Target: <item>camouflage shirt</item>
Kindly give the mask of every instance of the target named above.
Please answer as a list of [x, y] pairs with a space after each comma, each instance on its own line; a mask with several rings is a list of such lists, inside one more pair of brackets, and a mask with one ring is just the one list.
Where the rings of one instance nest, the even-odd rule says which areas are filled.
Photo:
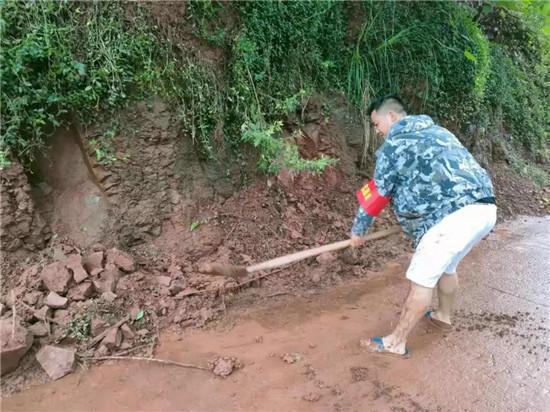
[[[444, 128], [436, 125], [430, 117], [425, 115], [406, 116], [392, 126], [385, 141], [376, 153], [376, 163], [374, 178], [377, 189], [381, 195], [391, 197], [391, 205], [405, 232], [414, 238], [415, 247], [424, 234], [446, 216], [459, 209], [478, 200], [489, 197], [494, 197], [493, 187], [488, 173], [481, 167], [453, 134]], [[374, 219], [366, 213], [360, 205], [353, 223], [352, 234], [359, 236], [366, 234]]]

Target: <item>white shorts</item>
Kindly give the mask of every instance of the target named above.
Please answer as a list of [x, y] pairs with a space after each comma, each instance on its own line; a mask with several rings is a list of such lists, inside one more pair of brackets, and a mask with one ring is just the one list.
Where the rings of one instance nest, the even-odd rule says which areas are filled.
[[444, 273], [452, 275], [456, 273], [456, 269], [459, 263], [475, 245], [491, 231], [496, 222], [496, 205], [476, 203], [464, 207], [443, 218], [440, 222], [427, 231], [418, 244], [406, 274], [407, 278], [413, 282], [425, 287], [433, 288]]

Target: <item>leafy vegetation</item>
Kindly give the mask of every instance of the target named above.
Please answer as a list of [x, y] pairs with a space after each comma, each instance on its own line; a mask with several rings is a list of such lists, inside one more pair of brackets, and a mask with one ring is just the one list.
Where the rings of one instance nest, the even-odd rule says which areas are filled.
[[144, 85], [154, 80], [154, 69], [152, 55], [156, 40], [148, 33], [140, 28], [142, 24], [128, 25], [120, 18], [122, 11], [121, 6], [115, 3], [68, 4], [64, 2], [25, 2], [7, 1], [1, 3], [1, 80], [2, 118], [1, 153], [4, 158], [8, 150], [25, 163], [31, 160], [35, 154], [44, 148], [45, 138], [52, 127], [56, 127], [69, 120], [71, 114], [77, 114], [83, 120], [89, 120], [92, 114], [121, 107], [127, 102], [131, 89], [138, 85]]
[[[403, 94], [415, 110], [429, 113], [465, 135], [472, 124], [485, 128], [485, 138], [507, 138], [507, 143], [540, 162], [548, 162], [548, 123], [550, 7], [545, 2], [480, 1], [472, 8], [463, 2], [384, 2], [294, 1], [226, 2], [203, 0], [188, 3], [185, 16], [194, 27], [195, 35], [226, 55], [222, 65], [203, 61], [162, 34], [147, 17], [147, 4], [60, 2], [46, 1], [26, 2], [0, 1], [2, 116], [0, 167], [5, 166], [12, 155], [27, 164], [46, 146], [49, 132], [76, 116], [82, 122], [89, 122], [102, 113], [119, 110], [132, 99], [159, 93], [171, 101], [180, 115], [182, 129], [193, 141], [203, 159], [215, 158], [217, 146], [224, 142], [238, 152], [242, 144], [253, 145], [259, 152], [259, 169], [274, 174], [282, 167], [316, 172], [335, 162], [332, 158], [301, 159], [293, 139], [283, 139], [283, 135], [297, 137], [303, 109], [311, 94], [341, 90], [364, 115], [365, 134], [370, 140], [364, 106], [373, 97], [395, 91]], [[118, 161], [109, 150], [115, 126], [91, 143], [101, 162]], [[224, 16], [230, 16], [231, 24], [227, 25]]]

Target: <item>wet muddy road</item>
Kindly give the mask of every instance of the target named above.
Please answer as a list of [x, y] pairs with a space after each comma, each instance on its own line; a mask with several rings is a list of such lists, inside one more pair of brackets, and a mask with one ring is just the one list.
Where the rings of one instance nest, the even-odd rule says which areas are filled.
[[360, 338], [389, 332], [408, 289], [403, 274], [408, 260], [389, 262], [384, 271], [369, 279], [307, 296], [276, 296], [271, 304], [247, 309], [232, 309], [224, 321], [207, 331], [194, 331], [183, 334], [164, 333], [156, 357], [203, 364], [219, 355], [238, 357], [245, 367], [224, 380], [205, 372], [151, 364], [122, 362], [105, 364], [87, 371], [73, 374], [57, 382], [32, 388], [2, 401], [3, 411], [355, 411], [548, 411], [550, 397], [550, 217], [542, 218], [523, 218], [501, 225], [468, 256], [459, 269], [461, 284], [454, 331], [445, 335], [432, 330], [421, 321], [410, 338], [411, 360], [397, 359], [366, 353], [357, 345]]

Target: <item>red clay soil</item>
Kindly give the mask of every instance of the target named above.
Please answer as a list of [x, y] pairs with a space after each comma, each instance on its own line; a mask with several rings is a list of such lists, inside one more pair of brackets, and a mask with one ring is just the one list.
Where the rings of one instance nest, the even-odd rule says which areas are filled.
[[370, 354], [359, 346], [358, 339], [390, 331], [408, 289], [403, 275], [408, 259], [389, 262], [381, 272], [371, 273], [368, 279], [354, 280], [324, 291], [290, 292], [251, 306], [243, 296], [222, 321], [205, 330], [165, 331], [155, 352], [155, 357], [204, 366], [219, 355], [237, 357], [243, 366], [224, 380], [207, 372], [131, 361], [116, 361], [71, 375], [57, 382], [35, 387], [4, 400], [2, 406], [4, 411], [138, 411], [194, 410], [199, 411], [449, 411], [453, 410], [516, 411], [526, 410], [543, 411], [550, 402], [550, 393], [546, 384], [550, 378], [548, 306], [549, 294], [547, 271], [550, 222], [549, 218], [528, 218], [501, 225], [466, 258], [461, 270], [462, 284], [454, 330], [446, 335], [436, 331], [423, 322], [416, 327], [408, 343], [413, 356], [405, 360]]
[[[174, 160], [177, 154], [192, 159], [194, 154], [169, 126], [175, 122], [164, 104], [156, 102], [150, 114], [140, 105], [128, 114], [128, 128], [134, 130], [132, 118], [149, 125], [138, 133], [145, 134], [127, 148], [123, 143], [126, 139], [123, 131], [117, 149], [129, 151], [131, 162], [116, 164], [105, 181], [117, 181], [105, 191], [113, 207], [109, 213], [114, 225], [107, 229], [110, 238], [129, 239], [141, 241], [127, 249], [138, 264], [136, 270], [121, 277], [114, 302], [106, 302], [97, 296], [82, 303], [70, 303], [68, 316], [75, 321], [89, 313], [100, 314], [107, 323], [113, 324], [125, 315], [143, 310], [143, 321], [131, 327], [142, 331], [134, 346], [145, 346], [134, 353], [149, 355], [161, 330], [167, 333], [180, 333], [227, 317], [234, 306], [256, 306], [279, 296], [308, 296], [330, 288], [355, 287], [370, 278], [387, 263], [406, 258], [412, 251], [409, 240], [400, 234], [372, 242], [358, 251], [349, 250], [301, 262], [241, 287], [235, 279], [211, 276], [199, 273], [198, 268], [205, 262], [223, 262], [240, 265], [248, 265], [297, 251], [348, 238], [352, 220], [357, 206], [354, 193], [364, 179], [356, 177], [353, 150], [346, 140], [347, 135], [335, 112], [333, 121], [326, 123], [319, 117], [304, 126], [304, 140], [298, 142], [305, 155], [324, 153], [336, 156], [342, 160], [336, 169], [330, 169], [317, 176], [303, 174], [293, 175], [284, 171], [276, 177], [260, 178], [232, 194], [221, 195], [221, 181], [211, 189], [198, 161], [181, 166]], [[58, 236], [49, 247], [33, 255], [29, 261], [18, 261], [9, 266], [2, 261], [2, 296], [14, 288], [20, 299], [41, 302], [46, 294], [38, 277], [41, 267], [53, 261], [61, 261], [67, 253], [85, 254], [111, 245], [95, 245], [83, 250], [70, 239]], [[527, 183], [504, 166], [496, 165], [493, 172], [501, 218], [521, 212], [535, 215], [548, 213], [549, 188], [541, 189]], [[18, 370], [2, 378], [3, 397], [19, 391], [29, 384], [47, 379], [34, 360], [35, 345]], [[396, 225], [392, 212], [387, 209], [376, 222], [372, 232]], [[87, 345], [62, 338], [59, 343], [71, 345], [83, 354]], [[57, 334], [44, 338], [42, 343], [52, 343], [62, 337], [59, 329]], [[140, 173], [143, 163], [152, 168], [151, 174]], [[20, 312], [24, 321], [31, 321], [32, 313]], [[162, 159], [150, 157], [166, 152]], [[194, 199], [194, 186], [201, 193]], [[189, 185], [178, 186], [177, 178]], [[57, 216], [64, 215], [61, 207]]]

